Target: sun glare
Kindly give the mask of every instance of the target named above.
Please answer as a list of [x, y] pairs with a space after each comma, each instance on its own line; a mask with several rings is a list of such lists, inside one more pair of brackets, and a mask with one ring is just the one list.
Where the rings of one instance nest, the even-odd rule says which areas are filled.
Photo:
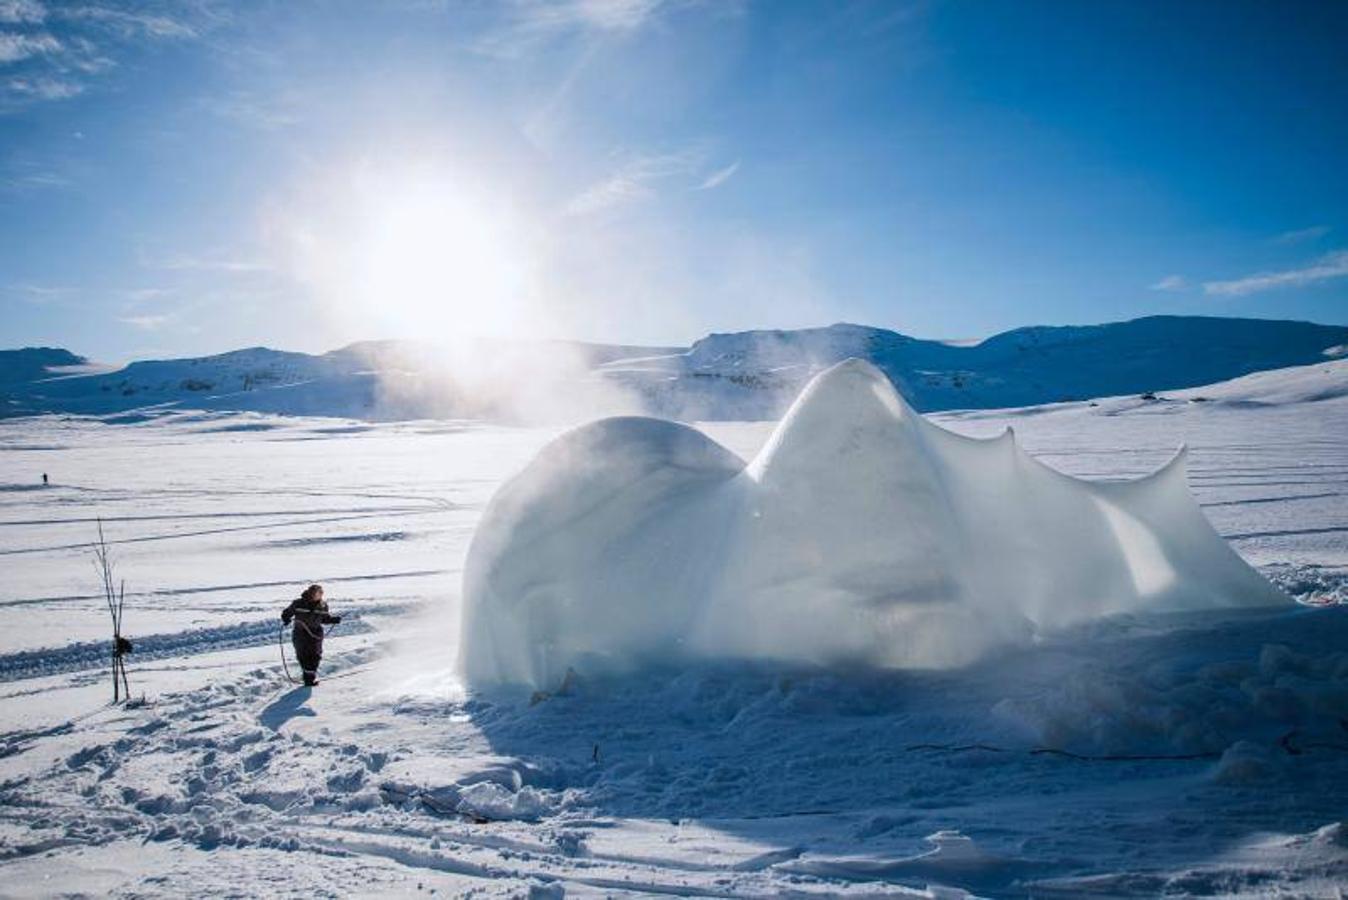
[[445, 341], [472, 335], [517, 333], [530, 303], [531, 255], [519, 214], [482, 187], [483, 181], [425, 166], [403, 165], [375, 170], [364, 165], [330, 182], [297, 234], [301, 268], [335, 322], [354, 333]]

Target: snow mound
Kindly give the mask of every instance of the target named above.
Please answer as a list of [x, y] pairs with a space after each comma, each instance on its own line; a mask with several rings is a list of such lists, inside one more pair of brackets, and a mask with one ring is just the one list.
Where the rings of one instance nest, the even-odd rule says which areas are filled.
[[469, 786], [462, 791], [457, 811], [463, 814], [499, 821], [512, 820], [534, 821], [556, 812], [557, 804], [543, 791], [526, 785], [515, 793], [496, 783], [484, 781]]
[[569, 670], [621, 671], [691, 658], [769, 659], [812, 665], [943, 668], [967, 664], [995, 647], [1028, 639], [1039, 630], [1142, 609], [1192, 609], [1286, 603], [1288, 598], [1246, 565], [1213, 530], [1187, 490], [1183, 450], [1151, 476], [1127, 483], [1086, 482], [1058, 473], [1023, 453], [1010, 431], [987, 441], [958, 436], [915, 414], [878, 368], [850, 359], [812, 379], [757, 457], [748, 465], [695, 429], [657, 419], [605, 419], [570, 431], [549, 445], [492, 499], [475, 534], [465, 567], [461, 665], [470, 681], [556, 687]]
[[1173, 392], [1174, 399], [1214, 401], [1227, 404], [1282, 405], [1324, 401], [1348, 396], [1348, 359], [1335, 358], [1327, 350], [1325, 355], [1331, 355], [1331, 361], [1254, 373], [1209, 386]]

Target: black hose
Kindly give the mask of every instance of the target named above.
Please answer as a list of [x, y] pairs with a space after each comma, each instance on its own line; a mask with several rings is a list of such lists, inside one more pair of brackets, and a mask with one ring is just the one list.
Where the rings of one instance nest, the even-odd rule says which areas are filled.
[[[302, 683], [294, 679], [289, 670], [284, 647], [284, 641], [285, 631], [287, 623], [283, 621], [278, 632], [278, 640], [279, 650], [285, 674], [290, 683], [294, 685], [298, 685]], [[332, 624], [323, 635], [330, 634], [332, 629], [336, 627], [336, 623]]]
[[290, 683], [296, 685], [300, 683], [294, 679], [289, 670], [284, 647], [284, 639], [286, 627], [286, 623], [282, 622], [278, 635], [278, 641], [281, 658], [285, 674]]

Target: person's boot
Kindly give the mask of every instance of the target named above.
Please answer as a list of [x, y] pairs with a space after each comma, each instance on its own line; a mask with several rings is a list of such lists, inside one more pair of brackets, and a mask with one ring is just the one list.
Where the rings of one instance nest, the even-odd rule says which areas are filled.
[[304, 686], [312, 687], [317, 685], [318, 682], [315, 676], [307, 673], [304, 673], [303, 680]]

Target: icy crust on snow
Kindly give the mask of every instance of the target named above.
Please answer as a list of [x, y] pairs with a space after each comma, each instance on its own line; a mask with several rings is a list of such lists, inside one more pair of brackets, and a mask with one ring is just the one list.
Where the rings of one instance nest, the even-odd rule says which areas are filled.
[[605, 419], [571, 431], [550, 444], [491, 500], [474, 537], [465, 566], [461, 664], [470, 681], [556, 687], [569, 669], [622, 671], [689, 657], [781, 660], [816, 665], [941, 668], [971, 663], [990, 649], [1101, 616], [1147, 609], [1176, 610], [1287, 603], [1288, 598], [1244, 563], [1215, 532], [1187, 490], [1184, 451], [1152, 475], [1130, 482], [1089, 482], [1063, 475], [1026, 455], [1009, 430], [991, 441], [962, 437], [932, 424], [911, 409], [876, 367], [851, 359], [817, 376], [802, 393], [756, 458], [747, 465], [701, 432], [675, 423], [643, 418]]

